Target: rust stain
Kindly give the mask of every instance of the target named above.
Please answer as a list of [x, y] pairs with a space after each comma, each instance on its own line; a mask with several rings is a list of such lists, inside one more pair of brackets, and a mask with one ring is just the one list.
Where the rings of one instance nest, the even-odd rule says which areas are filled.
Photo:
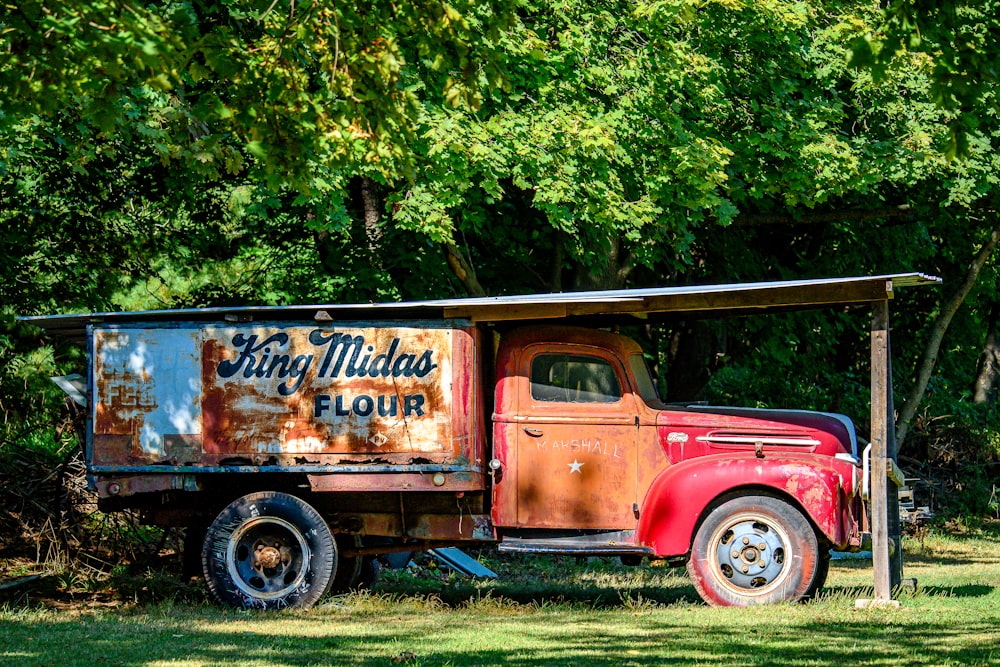
[[829, 490], [825, 484], [816, 483], [804, 492], [802, 499], [805, 506], [813, 512], [824, 511], [828, 511], [833, 500], [830, 496]]
[[[207, 439], [215, 444], [214, 452], [244, 455], [296, 453], [323, 456], [335, 454], [409, 452], [420, 453], [453, 453], [454, 373], [452, 367], [452, 337], [462, 333], [456, 330], [395, 327], [343, 327], [320, 329], [313, 327], [234, 328], [207, 331], [203, 352], [204, 418]], [[464, 409], [466, 417], [455, 427], [470, 433], [471, 410]]]
[[[96, 397], [93, 414], [93, 429], [96, 443], [107, 443], [110, 451], [95, 451], [94, 458], [110, 464], [121, 464], [156, 461], [163, 457], [161, 452], [144, 450], [140, 443], [140, 436], [145, 425], [147, 415], [158, 409], [153, 392], [155, 384], [147, 369], [141, 365], [142, 359], [131, 358], [129, 333], [111, 331], [95, 333], [95, 385]], [[112, 440], [103, 438], [114, 435]]]
[[786, 490], [790, 495], [794, 496], [798, 496], [798, 488], [799, 486], [798, 475], [791, 475], [787, 480], [785, 486]]

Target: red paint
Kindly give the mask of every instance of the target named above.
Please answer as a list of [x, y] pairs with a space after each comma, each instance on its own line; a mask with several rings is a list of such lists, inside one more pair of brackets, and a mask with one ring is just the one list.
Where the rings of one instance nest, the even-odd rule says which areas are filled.
[[[609, 333], [566, 327], [522, 328], [505, 337], [498, 353], [493, 455], [502, 463], [503, 478], [494, 486], [493, 518], [497, 526], [515, 528], [635, 529], [634, 545], [653, 547], [657, 555], [674, 558], [688, 553], [697, 523], [720, 497], [729, 493], [766, 493], [788, 499], [802, 509], [832, 544], [845, 548], [858, 531], [852, 462], [833, 458], [850, 452], [850, 431], [840, 419], [819, 413], [705, 408], [677, 409], [638, 396], [627, 358], [641, 351], [632, 340]], [[622, 400], [612, 403], [563, 403], [534, 400], [530, 388], [531, 362], [537, 355], [552, 353], [592, 356], [612, 362], [622, 387]], [[636, 521], [632, 511], [638, 506], [640, 519]]]
[[743, 492], [758, 494], [762, 492], [791, 500], [811, 518], [818, 528], [834, 545], [843, 548], [848, 545], [848, 538], [858, 527], [846, 511], [848, 492], [841, 488], [842, 475], [829, 463], [810, 457], [775, 456], [760, 460], [751, 454], [737, 457], [717, 455], [691, 459], [665, 470], [653, 483], [643, 504], [641, 518], [636, 535], [637, 543], [650, 546], [661, 556], [676, 556], [685, 554], [689, 549], [695, 528], [713, 501], [729, 493]]

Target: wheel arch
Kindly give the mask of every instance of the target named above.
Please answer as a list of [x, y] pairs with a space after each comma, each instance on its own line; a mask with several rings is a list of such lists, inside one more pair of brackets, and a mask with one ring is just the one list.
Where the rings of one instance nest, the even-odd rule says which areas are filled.
[[784, 502], [800, 512], [812, 527], [822, 547], [827, 548], [831, 545], [830, 540], [819, 527], [813, 518], [802, 505], [799, 499], [781, 489], [771, 486], [751, 484], [732, 488], [719, 494], [707, 504], [698, 518], [692, 530], [692, 538], [697, 533], [710, 513], [730, 500], [741, 497], [756, 496], [769, 497]]
[[838, 482], [839, 476], [834, 469], [801, 460], [769, 460], [765, 466], [759, 459], [734, 460], [730, 458], [710, 457], [715, 460], [698, 459], [668, 468], [655, 479], [644, 500], [637, 529], [637, 543], [652, 547], [658, 556], [675, 557], [688, 554], [697, 531], [711, 511], [734, 497], [753, 495], [769, 496], [787, 503], [803, 514], [824, 546], [846, 544], [849, 529], [845, 508], [847, 498]]

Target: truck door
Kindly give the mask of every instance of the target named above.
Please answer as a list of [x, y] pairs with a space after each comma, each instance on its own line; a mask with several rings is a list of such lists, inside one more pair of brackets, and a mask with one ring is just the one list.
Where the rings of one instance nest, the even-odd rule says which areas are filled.
[[636, 501], [637, 469], [637, 415], [635, 402], [619, 359], [601, 348], [579, 345], [551, 345], [529, 345], [521, 356], [518, 392], [518, 414], [516, 418], [517, 526], [527, 528], [564, 528], [630, 530], [636, 525], [633, 505]]

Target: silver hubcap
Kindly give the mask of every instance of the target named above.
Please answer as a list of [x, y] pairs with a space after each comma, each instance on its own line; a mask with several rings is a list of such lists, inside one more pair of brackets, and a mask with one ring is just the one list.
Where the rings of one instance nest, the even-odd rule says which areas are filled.
[[713, 534], [710, 553], [715, 553], [714, 573], [722, 586], [741, 596], [761, 596], [769, 593], [782, 585], [790, 574], [792, 557], [789, 540], [783, 529], [767, 518], [752, 514], [742, 514], [732, 517]]

